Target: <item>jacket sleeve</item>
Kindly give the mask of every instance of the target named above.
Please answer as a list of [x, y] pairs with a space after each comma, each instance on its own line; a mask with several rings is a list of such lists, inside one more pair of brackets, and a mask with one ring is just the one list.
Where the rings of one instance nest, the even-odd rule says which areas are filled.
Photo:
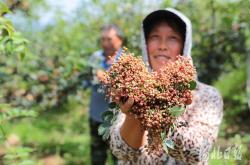
[[186, 121], [188, 120], [188, 127], [181, 127], [176, 129], [172, 136], [175, 145], [174, 149], [170, 149], [169, 155], [176, 159], [180, 160], [189, 164], [201, 164], [208, 161], [209, 151], [210, 151], [217, 136], [220, 124], [222, 119], [223, 113], [223, 102], [221, 97], [219, 93], [216, 89], [211, 87], [210, 91], [205, 91], [203, 97], [199, 97], [199, 100], [196, 102], [195, 107], [190, 107], [187, 111]]
[[125, 115], [121, 113], [120, 113], [116, 121], [112, 126], [110, 130], [110, 148], [112, 151], [112, 152], [119, 160], [130, 161], [137, 159], [138, 157], [141, 153], [141, 149], [134, 149], [127, 144], [122, 138], [120, 134], [120, 128], [125, 119]]

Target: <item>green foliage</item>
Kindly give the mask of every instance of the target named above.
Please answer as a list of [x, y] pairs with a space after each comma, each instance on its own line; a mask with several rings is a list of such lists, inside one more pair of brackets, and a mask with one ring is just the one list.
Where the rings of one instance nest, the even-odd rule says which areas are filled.
[[[0, 123], [3, 123], [8, 121], [9, 120], [19, 117], [35, 117], [36, 115], [37, 114], [33, 111], [30, 111], [21, 109], [13, 108], [9, 108], [9, 110], [6, 110], [0, 114]], [[2, 104], [0, 105], [1, 107], [2, 105]]]
[[[112, 23], [118, 24], [124, 32], [127, 41], [125, 45], [136, 54], [141, 54], [140, 47], [140, 36], [141, 20], [148, 11], [154, 8], [163, 8], [173, 6], [181, 10], [191, 18], [194, 33], [193, 56], [200, 80], [216, 86], [223, 95], [224, 105], [224, 120], [220, 133], [221, 137], [233, 143], [230, 139], [234, 138], [235, 132], [239, 132], [242, 145], [249, 145], [248, 134], [243, 128], [245, 121], [249, 121], [245, 88], [246, 84], [246, 57], [249, 53], [250, 37], [249, 23], [250, 18], [249, 14], [250, 2], [245, 0], [233, 1], [212, 0], [204, 1], [193, 0], [172, 2], [168, 0], [149, 2], [139, 0], [122, 2], [113, 0], [105, 1], [86, 1], [82, 2], [72, 17], [68, 20], [63, 17], [62, 12], [58, 8], [57, 16], [52, 23], [44, 27], [33, 28], [39, 18], [39, 11], [46, 12], [51, 10], [50, 6], [43, 0], [29, 2], [28, 8], [18, 7], [11, 13], [7, 14], [9, 9], [4, 4], [0, 3], [0, 87], [1, 94], [0, 103], [10, 104], [6, 107], [2, 104], [0, 119], [8, 125], [4, 130], [5, 134], [16, 133], [20, 136], [24, 145], [33, 148], [32, 152], [24, 150], [19, 152], [17, 148], [16, 154], [26, 152], [31, 158], [38, 159], [46, 155], [59, 155], [65, 159], [67, 164], [84, 164], [89, 163], [89, 137], [87, 121], [88, 115], [80, 113], [82, 111], [71, 105], [72, 100], [82, 103], [88, 101], [89, 91], [85, 91], [86, 96], [82, 97], [81, 82], [85, 79], [90, 79], [91, 73], [87, 64], [87, 60], [91, 53], [99, 48], [99, 29], [103, 24]], [[16, 12], [23, 13], [24, 25], [13, 28], [12, 23], [4, 15], [16, 16]], [[42, 111], [42, 115], [35, 119], [31, 118], [20, 120], [19, 116], [35, 116], [34, 112], [22, 109], [30, 109]], [[240, 164], [233, 160], [211, 160], [211, 164]], [[109, 111], [102, 117], [110, 126], [112, 116]], [[244, 155], [245, 161], [239, 162], [247, 165], [247, 156], [250, 150], [244, 149]], [[22, 157], [16, 158], [20, 161], [28, 158]], [[232, 129], [240, 124], [237, 130]], [[101, 129], [100, 133], [108, 132]], [[79, 106], [87, 106], [87, 104], [80, 104]], [[171, 146], [171, 141], [165, 143]], [[5, 136], [0, 139], [4, 140]]]
[[169, 151], [169, 147], [170, 149], [174, 149], [174, 147], [175, 145], [173, 140], [172, 139], [172, 138], [167, 137], [167, 135], [171, 135], [175, 128], [175, 125], [172, 125], [168, 131], [167, 133], [165, 129], [163, 132], [161, 132], [160, 136], [161, 134], [162, 145], [165, 152], [168, 153]]
[[191, 81], [189, 84], [189, 88], [190, 90], [194, 90], [196, 87], [197, 86], [196, 81]]
[[[3, 17], [1, 16], [4, 14], [9, 12], [8, 7], [1, 2], [0, 3], [0, 58], [4, 61], [3, 59], [9, 56], [18, 55], [22, 60], [27, 52], [27, 45], [28, 41], [21, 36], [21, 34], [15, 31], [11, 22]], [[14, 107], [8, 104], [4, 104], [0, 102], [0, 126], [1, 130], [0, 137], [0, 141], [1, 143], [7, 140], [6, 134], [4, 128], [5, 124], [12, 120], [16, 118], [23, 117], [32, 116], [33, 118], [37, 114], [33, 111], [29, 111]], [[6, 152], [3, 157], [4, 159], [3, 160], [4, 164], [28, 165], [35, 165], [35, 162], [30, 159], [30, 152], [32, 152], [32, 149], [27, 147], [15, 147], [7, 146], [6, 148]], [[0, 68], [0, 75], [4, 75], [5, 74], [1, 73], [3, 66], [6, 66], [1, 63]], [[4, 76], [0, 76], [0, 79], [2, 83], [3, 77]]]
[[185, 107], [175, 106], [169, 109], [171, 116], [178, 117], [185, 111]]
[[197, 68], [199, 79], [203, 82], [209, 83], [210, 84], [214, 82], [219, 78], [221, 74], [229, 72], [240, 67], [242, 63], [245, 63], [247, 55], [250, 52], [249, 47], [249, 41], [250, 23], [249, 25], [250, 16], [247, 12], [250, 6], [250, 1], [238, 0], [240, 1], [232, 1], [228, 2], [217, 0], [218, 1], [210, 0], [203, 2], [196, 0], [190, 1], [179, 1], [175, 6], [182, 11], [190, 17], [193, 24], [193, 45], [192, 54], [195, 64]]
[[[232, 117], [232, 120], [237, 115], [245, 111], [248, 111], [246, 88], [247, 79], [246, 76], [246, 64], [244, 64], [238, 69], [231, 72], [230, 73], [221, 75], [220, 79], [215, 83], [215, 85], [220, 91], [223, 97], [224, 101], [225, 116], [228, 117]], [[227, 118], [225, 119], [229, 119], [231, 118]], [[232, 109], [234, 110], [229, 110]]]
[[[173, 140], [169, 139], [164, 139], [163, 142], [163, 146], [169, 148], [174, 149], [174, 144]], [[165, 148], [165, 150], [166, 150], [166, 149]]]
[[3, 4], [5, 3], [0, 2], [0, 14], [1, 16], [6, 13], [9, 13], [10, 11], [8, 7], [6, 6], [8, 5]]
[[220, 79], [214, 84], [220, 91], [223, 97], [226, 98], [231, 97], [232, 95], [232, 93], [234, 93], [239, 90], [245, 87], [247, 79], [246, 76], [246, 64], [243, 64], [240, 68], [231, 72], [230, 73], [221, 75]]
[[[39, 33], [33, 38], [29, 38], [33, 44], [30, 48], [35, 55], [32, 56], [28, 54], [22, 63], [18, 63], [18, 70], [16, 66], [17, 62], [15, 57], [1, 57], [1, 60], [6, 62], [1, 66], [3, 66], [1, 74], [5, 77], [1, 79], [2, 83], [1, 87], [3, 91], [4, 98], [4, 102], [10, 102], [17, 106], [29, 107], [35, 106], [39, 109], [45, 110], [63, 106], [61, 105], [66, 102], [69, 95], [77, 92], [77, 91], [81, 85], [83, 79], [89, 79], [90, 71], [87, 67], [86, 59], [86, 55], [83, 51], [81, 43], [84, 36], [80, 35], [82, 26], [78, 25], [69, 27], [65, 22], [61, 21], [59, 24], [58, 28], [48, 27], [43, 32]], [[16, 50], [23, 50], [23, 47], [18, 46]], [[14, 41], [22, 42], [16, 36]], [[72, 40], [72, 35], [75, 38]]]
[[115, 102], [111, 102], [110, 104], [109, 102], [109, 107], [110, 109], [104, 112], [103, 112], [101, 116], [103, 121], [101, 125], [99, 126], [98, 130], [98, 134], [102, 136], [103, 140], [108, 140], [110, 136], [110, 128], [114, 122], [115, 122], [120, 111], [119, 107]]
[[109, 121], [114, 117], [114, 113], [111, 111], [105, 111], [102, 115], [102, 120], [105, 121]]
[[33, 160], [38, 163], [45, 158], [51, 156], [56, 155], [64, 159], [65, 165], [73, 165], [90, 164], [90, 140], [88, 120], [88, 113], [86, 107], [88, 103], [88, 95], [86, 94], [82, 96], [84, 100], [84, 104], [79, 104], [74, 98], [70, 98], [69, 102], [66, 106], [64, 110], [55, 110], [47, 111], [42, 113], [36, 118], [24, 118], [20, 120], [16, 120], [11, 123], [6, 124], [6, 134], [12, 134], [14, 133], [19, 136], [25, 146], [29, 147], [33, 150], [30, 154], [29, 158]]
[[34, 151], [30, 148], [26, 147], [12, 147], [14, 148], [9, 148], [8, 151], [4, 157], [4, 163], [7, 164], [24, 165], [36, 165], [35, 161], [31, 160], [30, 157], [30, 153]]
[[15, 31], [11, 22], [7, 19], [3, 17], [2, 18], [3, 13], [8, 13], [9, 11], [7, 6], [2, 3], [0, 3], [0, 16], [1, 14], [0, 21], [0, 53], [1, 57], [3, 55], [7, 56], [10, 55], [19, 55], [20, 58], [23, 59], [28, 50], [27, 48], [28, 40], [24, 39], [21, 35], [21, 34]]

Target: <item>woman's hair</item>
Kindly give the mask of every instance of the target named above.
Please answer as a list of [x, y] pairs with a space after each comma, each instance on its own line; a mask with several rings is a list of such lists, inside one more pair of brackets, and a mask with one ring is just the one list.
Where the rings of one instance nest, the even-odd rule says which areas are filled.
[[144, 32], [145, 36], [146, 41], [147, 40], [150, 32], [158, 25], [163, 22], [166, 22], [172, 29], [178, 33], [179, 33], [183, 40], [183, 45], [185, 41], [186, 25], [179, 17], [174, 14], [169, 12], [170, 13], [159, 13], [156, 15], [148, 16], [143, 23]]

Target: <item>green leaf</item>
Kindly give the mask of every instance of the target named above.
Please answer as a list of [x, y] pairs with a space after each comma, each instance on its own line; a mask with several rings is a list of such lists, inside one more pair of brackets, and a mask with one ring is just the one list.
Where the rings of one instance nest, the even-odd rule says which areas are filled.
[[109, 137], [110, 132], [110, 128], [112, 124], [105, 122], [101, 124], [98, 129], [98, 134], [103, 136], [102, 137], [103, 140], [107, 140]]
[[159, 92], [163, 92], [165, 90], [161, 87], [163, 86], [158, 86], [156, 87]]
[[111, 125], [112, 124], [108, 123], [105, 122], [101, 124], [98, 129], [98, 134], [100, 135], [104, 135], [107, 130], [109, 130], [109, 129]]
[[165, 129], [162, 133], [161, 131], [161, 138], [163, 141], [166, 137], [166, 131]]
[[176, 127], [176, 125], [173, 123], [171, 124], [169, 129], [171, 130], [168, 130], [172, 132]]
[[17, 158], [19, 156], [15, 155], [6, 154], [4, 157], [4, 159], [12, 160]]
[[162, 142], [162, 145], [165, 152], [168, 153], [168, 147], [164, 144], [166, 143]]
[[0, 17], [0, 31], [2, 32], [2, 36], [7, 37], [5, 36], [9, 36], [12, 37], [14, 33], [14, 29], [12, 23], [8, 20]]
[[112, 109], [113, 109], [117, 107], [117, 104], [115, 102], [111, 102], [110, 104], [109, 102], [109, 108]]
[[171, 116], [178, 117], [184, 112], [185, 108], [183, 107], [177, 106], [175, 106], [169, 109]]
[[110, 135], [110, 129], [107, 129], [103, 135], [102, 138], [104, 141], [108, 140]]
[[15, 48], [15, 51], [18, 52], [23, 52], [25, 50], [25, 46], [22, 44], [21, 44]]
[[111, 121], [114, 116], [113, 112], [109, 110], [108, 110], [104, 112], [103, 112], [101, 116], [101, 117], [103, 121], [107, 121], [111, 123]]
[[9, 35], [9, 33], [7, 29], [5, 28], [4, 27], [1, 31], [1, 35], [4, 37], [10, 36]]
[[163, 145], [164, 145], [168, 148], [174, 149], [174, 144], [173, 140], [169, 139], [164, 139], [163, 141]]
[[115, 78], [118, 74], [119, 73], [114, 72], [112, 73], [111, 74], [111, 78]]
[[25, 53], [23, 52], [21, 52], [19, 58], [20, 56], [20, 60], [23, 60], [25, 56]]
[[29, 153], [33, 152], [33, 149], [28, 147], [17, 147], [19, 148], [15, 148], [15, 153]]
[[179, 83], [177, 84], [176, 85], [176, 89], [180, 90], [178, 91], [182, 91], [186, 88], [185, 87], [183, 83]]
[[115, 122], [117, 120], [118, 114], [115, 113], [111, 121], [111, 123]]
[[6, 112], [4, 112], [1, 114], [0, 115], [0, 122], [4, 122], [18, 117], [36, 117], [37, 115], [38, 114], [34, 111], [30, 110], [26, 110], [15, 108], [5, 106], [5, 104], [0, 104], [0, 108], [3, 107], [8, 107], [3, 109], [6, 109]]
[[197, 86], [196, 81], [193, 81], [189, 82], [189, 88], [190, 90], [194, 90], [196, 87]]
[[105, 133], [106, 129], [106, 127], [105, 127], [101, 124], [98, 128], [98, 135], [103, 135]]
[[37, 165], [35, 164], [37, 163], [32, 160], [23, 160], [17, 165]]
[[7, 5], [3, 4], [5, 3], [0, 2], [0, 15], [4, 15], [2, 14], [10, 12], [9, 7], [8, 9]]
[[12, 107], [10, 105], [5, 103], [1, 103], [0, 105], [0, 109], [10, 109]]

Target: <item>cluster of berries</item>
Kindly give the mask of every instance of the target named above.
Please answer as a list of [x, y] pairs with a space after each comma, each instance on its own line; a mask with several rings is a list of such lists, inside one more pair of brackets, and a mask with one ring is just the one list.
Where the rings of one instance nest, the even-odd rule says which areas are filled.
[[118, 61], [112, 65], [110, 69], [106, 73], [106, 78], [104, 82], [104, 86], [108, 96], [112, 101], [117, 102], [125, 101], [128, 98], [133, 98], [134, 103], [129, 112], [135, 116], [140, 121], [143, 128], [149, 132], [149, 136], [154, 137], [155, 140], [151, 141], [151, 148], [159, 148], [159, 138], [162, 132], [168, 132], [169, 130], [177, 120], [178, 116], [182, 113], [181, 109], [185, 109], [184, 107], [192, 103], [192, 96], [191, 92], [195, 87], [195, 78], [196, 72], [190, 60], [181, 56], [177, 57], [176, 61], [170, 62], [159, 71], [157, 72], [149, 72], [143, 61], [140, 57], [136, 57], [132, 54], [124, 50], [122, 55]]

